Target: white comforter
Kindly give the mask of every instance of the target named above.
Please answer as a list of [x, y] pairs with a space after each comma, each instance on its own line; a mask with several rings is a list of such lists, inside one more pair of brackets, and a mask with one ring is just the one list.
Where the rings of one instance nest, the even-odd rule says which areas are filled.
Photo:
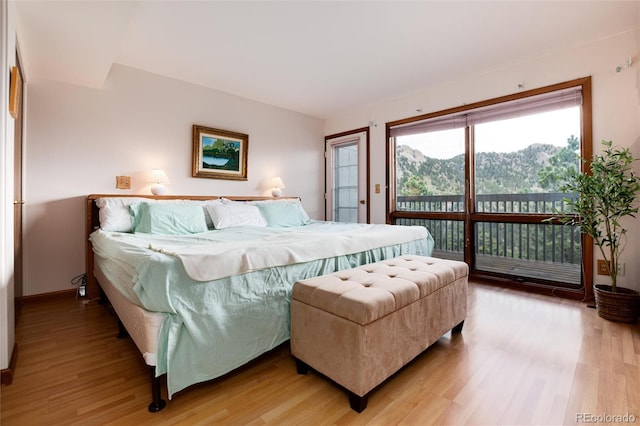
[[372, 225], [362, 224], [344, 224], [316, 221], [306, 226], [291, 228], [271, 228], [251, 227], [224, 229], [207, 233], [182, 236], [165, 236], [141, 234], [129, 234], [98, 232], [91, 236], [94, 245], [103, 248], [114, 242], [131, 246], [131, 253], [146, 249], [176, 257], [181, 261], [187, 274], [195, 281], [210, 281], [234, 275], [276, 266], [290, 265], [309, 261], [371, 250], [375, 248], [405, 243], [430, 237], [425, 227], [415, 226]]

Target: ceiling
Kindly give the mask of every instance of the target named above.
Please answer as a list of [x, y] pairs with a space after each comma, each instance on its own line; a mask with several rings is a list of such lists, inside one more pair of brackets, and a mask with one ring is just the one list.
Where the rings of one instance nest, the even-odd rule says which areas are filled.
[[329, 118], [350, 110], [387, 101], [421, 89], [508, 64], [559, 52], [639, 28], [639, 1], [412, 1], [287, 1], [185, 1], [181, 0], [111, 1], [44, 1], [18, 0], [16, 5], [22, 60], [29, 79], [48, 79], [102, 89], [112, 65], [116, 63], [203, 86], [321, 118]]

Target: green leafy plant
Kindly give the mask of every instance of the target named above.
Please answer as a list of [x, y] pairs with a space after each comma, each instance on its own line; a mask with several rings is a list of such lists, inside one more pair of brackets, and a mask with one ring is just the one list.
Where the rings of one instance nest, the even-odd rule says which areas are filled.
[[577, 170], [568, 170], [566, 183], [559, 187], [562, 192], [575, 193], [577, 198], [565, 198], [568, 209], [558, 215], [555, 219], [564, 224], [580, 226], [581, 232], [592, 237], [607, 265], [612, 291], [616, 292], [619, 260], [626, 243], [627, 230], [621, 223], [621, 219], [628, 216], [634, 217], [638, 210], [634, 205], [640, 190], [640, 179], [631, 168], [635, 160], [629, 149], [614, 147], [612, 141], [602, 141], [604, 148], [603, 153], [595, 155], [590, 162], [583, 157], [582, 161], [589, 173], [582, 173]]

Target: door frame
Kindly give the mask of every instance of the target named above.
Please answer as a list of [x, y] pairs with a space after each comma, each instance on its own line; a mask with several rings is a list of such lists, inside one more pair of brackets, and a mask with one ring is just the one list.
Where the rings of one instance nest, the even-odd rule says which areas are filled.
[[325, 165], [324, 169], [325, 173], [324, 185], [325, 215], [325, 220], [328, 220], [329, 189], [327, 185], [328, 180], [329, 154], [327, 150], [328, 142], [334, 139], [342, 139], [347, 140], [351, 137], [355, 137], [359, 134], [364, 133], [365, 162], [361, 166], [359, 161], [359, 167], [365, 167], [365, 195], [364, 193], [366, 223], [370, 223], [370, 146], [370, 130], [368, 126], [326, 136], [325, 135], [324, 157], [325, 161]]
[[14, 319], [16, 324], [20, 315], [23, 302], [24, 290], [24, 271], [23, 254], [24, 250], [23, 239], [24, 197], [24, 106], [24, 93], [25, 81], [18, 48], [16, 48], [15, 59], [22, 88], [18, 94], [18, 112], [14, 122], [14, 187], [13, 193], [14, 221]]

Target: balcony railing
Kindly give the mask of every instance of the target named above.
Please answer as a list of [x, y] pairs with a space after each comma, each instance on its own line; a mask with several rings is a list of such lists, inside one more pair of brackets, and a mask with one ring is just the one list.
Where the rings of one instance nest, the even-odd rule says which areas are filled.
[[[566, 206], [564, 198], [573, 198], [576, 194], [558, 193], [528, 193], [524, 194], [476, 194], [476, 212], [481, 213], [545, 213], [554, 214], [557, 210], [564, 211]], [[463, 195], [436, 195], [432, 196], [397, 196], [397, 211], [446, 212], [460, 212], [464, 211], [465, 200]]]
[[[580, 284], [581, 244], [580, 230], [576, 227], [544, 223], [485, 222], [474, 222], [474, 228], [476, 268], [481, 270], [506, 273], [518, 276], [538, 278], [565, 282], [571, 284]], [[531, 194], [485, 194], [476, 196], [476, 213], [494, 213], [553, 214], [566, 208], [566, 203], [562, 200], [568, 196], [564, 193], [535, 193]], [[427, 227], [435, 240], [434, 254], [440, 257], [462, 260], [464, 256], [464, 221], [412, 218], [397, 218], [396, 224], [419, 225]], [[402, 196], [397, 198], [397, 211], [426, 212], [464, 212], [464, 198], [460, 196], [451, 196]]]

